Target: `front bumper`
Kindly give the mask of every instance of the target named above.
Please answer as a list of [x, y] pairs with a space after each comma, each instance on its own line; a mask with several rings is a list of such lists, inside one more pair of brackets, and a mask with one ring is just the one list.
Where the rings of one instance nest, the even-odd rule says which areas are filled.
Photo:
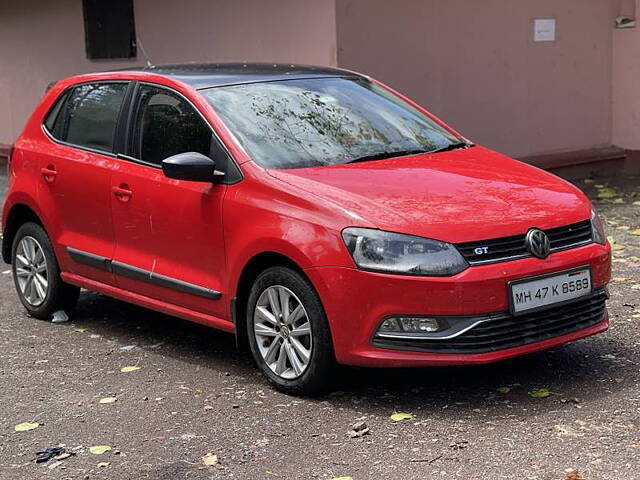
[[513, 347], [507, 343], [482, 353], [461, 353], [455, 350], [443, 353], [414, 345], [390, 344], [373, 339], [380, 322], [385, 318], [393, 315], [442, 316], [483, 316], [508, 311], [508, 281], [561, 271], [587, 265], [591, 266], [593, 289], [603, 288], [610, 281], [611, 258], [609, 245], [590, 244], [586, 246], [555, 253], [544, 260], [529, 258], [508, 262], [472, 267], [453, 277], [414, 277], [374, 273], [343, 267], [319, 267], [306, 270], [321, 298], [330, 324], [337, 362], [342, 364], [377, 367], [400, 367], [487, 363], [548, 348], [599, 333], [608, 328], [608, 318], [605, 308], [598, 318], [587, 323], [575, 322], [575, 329], [558, 330], [557, 336], [543, 336]]

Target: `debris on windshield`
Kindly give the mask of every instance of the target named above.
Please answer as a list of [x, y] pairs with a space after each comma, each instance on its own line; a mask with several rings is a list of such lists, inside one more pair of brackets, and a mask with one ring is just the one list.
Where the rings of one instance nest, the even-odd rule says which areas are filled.
[[66, 322], [70, 319], [69, 318], [65, 311], [60, 310], [55, 312], [54, 313], [52, 319], [52, 323], [61, 323]]

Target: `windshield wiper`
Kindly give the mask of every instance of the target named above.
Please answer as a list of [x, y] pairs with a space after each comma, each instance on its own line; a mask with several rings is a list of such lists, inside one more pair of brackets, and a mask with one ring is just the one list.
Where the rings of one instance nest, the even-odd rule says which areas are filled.
[[392, 158], [411, 155], [425, 153], [431, 153], [427, 150], [421, 149], [416, 149], [412, 150], [405, 150], [395, 151], [381, 152], [360, 157], [345, 162], [345, 164], [357, 163], [361, 162], [377, 160]]
[[439, 153], [453, 150], [464, 149], [469, 148], [473, 146], [473, 144], [466, 142], [455, 142], [457, 143], [452, 143], [448, 145], [435, 150], [430, 151], [429, 153]]

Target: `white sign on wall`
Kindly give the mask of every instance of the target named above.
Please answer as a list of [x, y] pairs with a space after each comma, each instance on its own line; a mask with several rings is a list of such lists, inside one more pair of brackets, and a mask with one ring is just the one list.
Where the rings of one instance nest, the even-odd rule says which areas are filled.
[[556, 19], [534, 19], [534, 42], [547, 42], [556, 40]]

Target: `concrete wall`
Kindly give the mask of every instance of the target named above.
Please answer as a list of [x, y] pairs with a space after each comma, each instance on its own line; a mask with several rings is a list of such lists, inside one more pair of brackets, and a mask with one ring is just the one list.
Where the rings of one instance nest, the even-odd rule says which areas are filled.
[[[522, 156], [586, 148], [610, 142], [612, 117], [611, 96], [611, 73], [614, 6], [609, 0], [394, 0], [337, 0], [338, 62], [340, 66], [369, 73], [412, 97], [473, 140], [511, 155]], [[557, 22], [557, 41], [548, 43], [533, 43], [533, 18], [555, 18]], [[640, 82], [640, 74], [636, 73], [634, 79]]]
[[[633, 29], [614, 30], [613, 42], [613, 144], [629, 149], [640, 150], [640, 26]], [[630, 0], [622, 3], [618, 13], [630, 16], [636, 16], [640, 11], [640, 0]]]
[[[197, 61], [273, 61], [336, 65], [336, 45], [334, 0], [183, 0], [177, 1], [135, 0], [136, 31], [153, 63], [163, 63]], [[12, 143], [49, 82], [73, 74], [106, 70], [144, 64], [139, 50], [137, 59], [129, 61], [90, 61], [86, 59], [81, 0], [23, 0], [19, 1], [0, 1], [0, 144]]]

